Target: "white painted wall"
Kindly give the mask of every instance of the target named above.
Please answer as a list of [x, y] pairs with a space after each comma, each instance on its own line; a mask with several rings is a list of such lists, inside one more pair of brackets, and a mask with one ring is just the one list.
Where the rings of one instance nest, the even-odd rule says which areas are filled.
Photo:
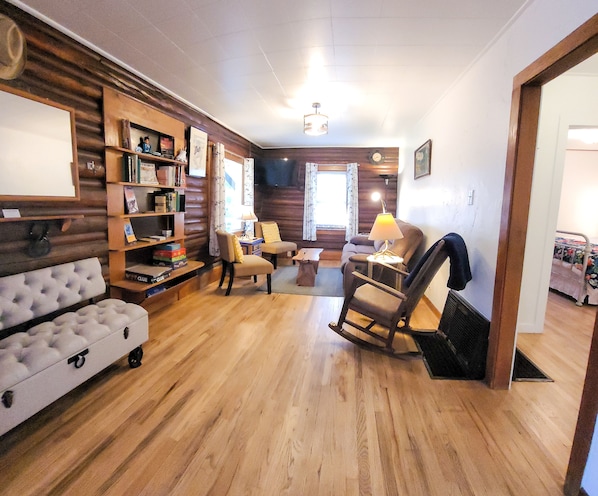
[[[554, 233], [557, 228], [571, 230], [573, 225], [563, 219], [561, 224], [558, 220], [564, 174], [568, 130], [570, 125], [598, 125], [598, 81], [597, 77], [575, 76], [561, 76], [542, 87], [542, 97], [530, 208], [517, 328], [518, 332], [532, 332], [539, 333], [543, 331], [554, 242]], [[579, 176], [572, 181], [567, 180], [576, 190], [571, 194], [577, 196], [580, 191], [579, 184], [584, 182], [583, 176]], [[593, 216], [596, 222], [595, 202]], [[587, 233], [589, 225], [582, 230]], [[575, 188], [575, 181], [579, 186]]]
[[582, 480], [582, 487], [589, 496], [598, 496], [598, 423], [596, 423], [588, 457]]
[[[586, 233], [590, 238], [598, 238], [598, 150], [567, 150], [566, 152], [557, 225], [559, 229], [563, 230]], [[596, 94], [595, 98], [598, 102], [598, 82], [596, 82]], [[598, 123], [598, 109], [595, 109], [595, 118]]]
[[[596, 13], [596, 0], [534, 0], [529, 2], [495, 41], [407, 136], [401, 138], [401, 171], [399, 185], [400, 190], [398, 213], [400, 217], [421, 227], [425, 234], [427, 248], [447, 232], [456, 232], [462, 235], [467, 243], [473, 275], [473, 279], [461, 294], [488, 319], [491, 314], [503, 190], [513, 77]], [[413, 180], [413, 151], [428, 139], [432, 139], [431, 175]], [[446, 263], [439, 277], [435, 278], [426, 294], [437, 308], [442, 309], [448, 292], [446, 285], [449, 268]], [[467, 194], [470, 189], [475, 190], [473, 206], [467, 206]]]

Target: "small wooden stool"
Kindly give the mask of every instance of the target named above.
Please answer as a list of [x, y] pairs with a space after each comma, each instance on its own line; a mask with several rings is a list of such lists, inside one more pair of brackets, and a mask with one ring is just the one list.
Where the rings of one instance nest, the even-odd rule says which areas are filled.
[[291, 258], [295, 261], [299, 261], [299, 265], [296, 283], [299, 286], [315, 286], [315, 278], [317, 273], [319, 262], [319, 257], [323, 249], [317, 248], [305, 248], [300, 250], [298, 254]]

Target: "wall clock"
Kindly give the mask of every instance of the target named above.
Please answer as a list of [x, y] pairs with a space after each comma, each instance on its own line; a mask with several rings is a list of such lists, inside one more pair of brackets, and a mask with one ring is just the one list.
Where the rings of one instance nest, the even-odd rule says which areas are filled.
[[384, 162], [384, 155], [378, 150], [374, 150], [368, 155], [368, 159], [370, 163], [374, 165], [378, 165]]

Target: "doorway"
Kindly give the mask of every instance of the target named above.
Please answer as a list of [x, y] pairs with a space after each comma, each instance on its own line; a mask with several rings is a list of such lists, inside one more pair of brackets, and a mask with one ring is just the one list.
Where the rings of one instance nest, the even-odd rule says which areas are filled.
[[[503, 204], [500, 229], [487, 369], [487, 376], [490, 387], [498, 389], [508, 389], [510, 385], [510, 374], [515, 346], [516, 330], [527, 228], [539, 117], [541, 86], [598, 52], [598, 15], [596, 15], [514, 78]], [[598, 399], [592, 390], [592, 378], [598, 376], [598, 345], [594, 346], [598, 338], [595, 330], [593, 338], [580, 410], [566, 481], [567, 494], [574, 494], [575, 488], [579, 491], [589, 448], [584, 439], [591, 438], [598, 409]]]

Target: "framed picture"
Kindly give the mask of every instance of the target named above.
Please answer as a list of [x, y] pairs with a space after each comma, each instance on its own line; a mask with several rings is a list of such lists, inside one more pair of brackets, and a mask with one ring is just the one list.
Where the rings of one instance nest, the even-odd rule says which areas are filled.
[[417, 179], [423, 176], [429, 175], [431, 172], [431, 154], [432, 144], [431, 140], [427, 140], [425, 143], [415, 150], [414, 155], [414, 179]]
[[160, 134], [159, 139], [159, 152], [165, 157], [170, 159], [174, 158], [174, 138], [168, 135]]
[[189, 175], [197, 177], [205, 177], [206, 175], [207, 147], [208, 143], [208, 134], [196, 128], [191, 126], [189, 136]]

